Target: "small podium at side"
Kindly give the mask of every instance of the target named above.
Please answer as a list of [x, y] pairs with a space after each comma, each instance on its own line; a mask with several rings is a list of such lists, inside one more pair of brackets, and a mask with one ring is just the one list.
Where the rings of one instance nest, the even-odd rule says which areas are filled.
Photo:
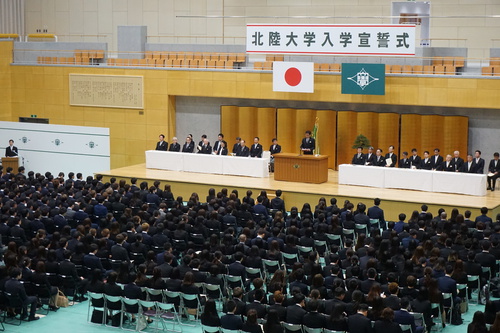
[[4, 172], [6, 171], [8, 167], [10, 167], [17, 173], [18, 168], [19, 164], [19, 157], [2, 157], [2, 164]]

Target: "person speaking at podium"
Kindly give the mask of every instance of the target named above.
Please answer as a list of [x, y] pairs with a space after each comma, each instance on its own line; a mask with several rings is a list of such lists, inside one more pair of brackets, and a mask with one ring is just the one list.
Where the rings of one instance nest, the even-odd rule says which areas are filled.
[[14, 141], [15, 140], [11, 139], [9, 141], [9, 146], [6, 147], [5, 156], [6, 157], [17, 157], [18, 155], [18, 148], [14, 146]]
[[300, 148], [304, 155], [313, 155], [313, 152], [315, 148], [315, 142], [314, 138], [311, 137], [312, 132], [308, 130], [308, 131], [305, 132], [305, 136], [302, 140], [302, 142]]

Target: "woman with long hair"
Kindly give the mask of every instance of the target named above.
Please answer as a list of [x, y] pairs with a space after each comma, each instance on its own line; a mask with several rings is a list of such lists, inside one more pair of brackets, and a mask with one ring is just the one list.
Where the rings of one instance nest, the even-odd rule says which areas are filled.
[[493, 324], [490, 328], [489, 333], [496, 333], [500, 332], [500, 312], [497, 312], [495, 318], [495, 320]]
[[[485, 317], [484, 313], [481, 311], [476, 311], [474, 314], [472, 321], [468, 326], [467, 329], [467, 333], [488, 333], [488, 330], [486, 326]], [[490, 332], [496, 332], [491, 330], [490, 330]], [[497, 313], [497, 317], [498, 319], [498, 315]]]
[[216, 305], [215, 300], [211, 299], [208, 299], [205, 304], [204, 310], [200, 317], [202, 326], [203, 325], [213, 327], [217, 327], [221, 325], [220, 319], [216, 309]]
[[264, 333], [283, 333], [284, 329], [281, 324], [277, 310], [273, 309], [269, 309], [267, 316], [267, 320], [264, 324], [263, 326], [264, 330]]

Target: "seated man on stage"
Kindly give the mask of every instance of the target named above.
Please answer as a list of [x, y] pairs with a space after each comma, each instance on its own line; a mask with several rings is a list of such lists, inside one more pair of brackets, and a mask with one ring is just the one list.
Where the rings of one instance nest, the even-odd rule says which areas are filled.
[[477, 173], [477, 169], [476, 165], [473, 160], [473, 156], [470, 154], [468, 154], [467, 157], [467, 161], [463, 164], [461, 172], [466, 173]]
[[17, 157], [18, 155], [18, 148], [13, 145], [15, 140], [11, 139], [9, 141], [9, 145], [7, 148], [6, 146], [5, 157]]
[[251, 146], [250, 151], [250, 157], [254, 157], [261, 158], [263, 149], [261, 144], [259, 142], [259, 137], [255, 137], [254, 140], [254, 144]]
[[494, 191], [495, 189], [496, 180], [500, 175], [500, 163], [499, 158], [500, 154], [496, 151], [494, 154], [494, 159], [491, 160], [489, 164], [488, 173], [488, 179], [487, 177], [488, 182], [488, 186], [487, 190], [489, 190]]
[[464, 160], [461, 158], [460, 157], [460, 152], [458, 151], [454, 151], [454, 156], [452, 160], [452, 163], [454, 167], [454, 171], [457, 172], [459, 172], [463, 165], [464, 164]]
[[424, 151], [424, 157], [421, 161], [421, 164], [420, 169], [429, 170], [433, 169], [432, 168], [432, 164], [430, 156], [429, 158], [429, 153], [428, 151]]
[[281, 147], [278, 143], [277, 138], [273, 138], [272, 143], [272, 144], [269, 149], [270, 153], [270, 171], [273, 172], [274, 172], [274, 154], [277, 154], [281, 152]]
[[384, 159], [382, 155], [383, 152], [380, 148], [376, 150], [376, 154], [373, 165], [376, 166], [382, 167], [386, 165], [385, 159]]
[[236, 155], [237, 156], [238, 156], [237, 154], [241, 147], [241, 139], [240, 137], [236, 137], [236, 141], [234, 145], [233, 146], [232, 153]]
[[169, 151], [174, 152], [180, 152], [180, 143], [179, 145], [177, 137], [173, 137], [172, 142], [170, 145], [169, 150]]
[[211, 154], [212, 152], [212, 147], [211, 147], [209, 142], [207, 138], [204, 138], [201, 146], [198, 147], [198, 153], [203, 154]]
[[386, 159], [390, 158], [392, 161], [390, 164], [386, 163], [386, 166], [389, 167], [395, 167], [398, 161], [398, 157], [397, 156], [394, 152], [394, 146], [392, 145], [390, 146], [389, 147], [389, 152], [385, 155], [385, 159]]
[[434, 155], [431, 159], [431, 169], [434, 170], [438, 170], [442, 164], [443, 160], [443, 157], [439, 155], [440, 151], [440, 149], [439, 148], [435, 148], [434, 151]]
[[305, 132], [305, 138], [302, 139], [302, 142], [300, 148], [304, 155], [313, 155], [313, 152], [315, 148], [315, 139], [311, 137], [311, 130], [310, 132], [309, 130]]
[[368, 153], [365, 156], [365, 165], [373, 165], [374, 163], [375, 158], [374, 149], [371, 145], [368, 149]]
[[440, 168], [441, 171], [452, 172], [456, 171], [452, 161], [452, 157], [449, 153], [446, 157], [446, 159], [442, 164]]
[[226, 141], [222, 140], [221, 142], [220, 140], [218, 145], [219, 147], [217, 151], [215, 149], [213, 153], [216, 155], [223, 156], [227, 156], [228, 154], [228, 150], [226, 146]]
[[246, 157], [250, 156], [250, 151], [248, 147], [246, 147], [246, 144], [244, 140], [241, 140], [240, 143], [240, 147], [236, 154], [236, 156]]
[[410, 160], [411, 166], [417, 169], [420, 169], [421, 165], [421, 158], [422, 157], [418, 156], [417, 150], [418, 149], [414, 148], [412, 150], [412, 155], [410, 158]]
[[356, 165], [365, 165], [365, 161], [366, 156], [363, 153], [363, 147], [358, 147], [357, 149], [357, 153], [353, 156], [351, 164]]
[[193, 153], [194, 149], [194, 142], [193, 142], [191, 137], [189, 135], [186, 139], [186, 141], [182, 148], [182, 152], [189, 153]]
[[159, 137], [159, 141], [156, 146], [156, 148], [155, 150], [163, 151], [167, 151], [168, 149], [168, 142], [164, 141], [165, 136], [162, 134], [160, 134]]
[[399, 162], [398, 168], [411, 168], [411, 162], [409, 158], [408, 157], [408, 152], [403, 152], [403, 157]]
[[224, 138], [224, 135], [221, 133], [219, 133], [218, 136], [218, 140], [214, 143], [213, 150], [214, 153], [218, 152], [219, 150], [220, 145]]
[[481, 151], [476, 149], [474, 158], [474, 162], [476, 165], [476, 170], [478, 174], [483, 174], [484, 172], [484, 167], [485, 163], [484, 159], [481, 158]]

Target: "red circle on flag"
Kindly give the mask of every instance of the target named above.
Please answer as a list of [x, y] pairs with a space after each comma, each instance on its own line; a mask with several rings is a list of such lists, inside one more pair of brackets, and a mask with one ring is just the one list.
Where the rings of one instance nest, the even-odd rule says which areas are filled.
[[296, 67], [292, 67], [288, 69], [287, 69], [284, 76], [285, 80], [286, 83], [291, 86], [296, 86], [300, 83], [302, 79], [302, 75], [299, 69], [295, 68]]

